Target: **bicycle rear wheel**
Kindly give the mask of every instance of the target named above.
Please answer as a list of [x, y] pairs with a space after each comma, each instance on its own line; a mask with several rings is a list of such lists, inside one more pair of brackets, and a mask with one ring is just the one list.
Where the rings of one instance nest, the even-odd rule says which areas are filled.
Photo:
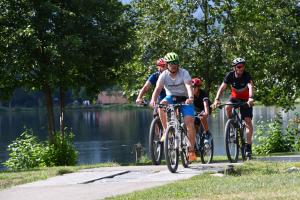
[[202, 134], [202, 136], [200, 140], [200, 154], [201, 162], [204, 164], [208, 164], [212, 162], [213, 158], [214, 149], [214, 145], [213, 138], [211, 139], [209, 144], [207, 145], [204, 144], [204, 139], [205, 139]]
[[174, 127], [170, 126], [169, 126], [166, 131], [166, 138], [164, 142], [164, 150], [167, 166], [170, 172], [175, 173], [177, 170], [179, 162], [179, 152], [178, 148], [176, 148], [175, 134], [175, 130]]
[[227, 156], [229, 161], [232, 162], [237, 162], [239, 154], [239, 150], [238, 139], [237, 129], [235, 123], [233, 119], [229, 119], [226, 124], [225, 129], [225, 147]]
[[149, 139], [149, 151], [152, 163], [155, 165], [160, 165], [163, 153], [163, 143], [160, 141], [163, 133], [163, 129], [159, 116], [156, 116], [152, 121], [150, 126]]
[[187, 132], [185, 128], [181, 127], [181, 148], [180, 155], [182, 163], [184, 168], [187, 168], [189, 165], [190, 164], [188, 158], [188, 148], [189, 140], [188, 142]]

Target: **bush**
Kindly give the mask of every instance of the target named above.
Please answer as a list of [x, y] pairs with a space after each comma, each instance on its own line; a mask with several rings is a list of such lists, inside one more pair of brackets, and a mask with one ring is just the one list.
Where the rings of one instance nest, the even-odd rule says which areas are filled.
[[3, 163], [3, 165], [15, 171], [17, 170], [34, 168], [37, 167], [41, 167], [46, 165], [43, 159], [46, 149], [45, 149], [43, 144], [39, 142], [35, 136], [33, 134], [32, 130], [26, 129], [25, 130], [15, 141], [13, 141], [8, 147], [9, 157], [10, 157], [7, 161]]
[[32, 130], [26, 129], [14, 142], [8, 146], [9, 159], [3, 163], [3, 165], [14, 171], [39, 167], [52, 166], [58, 166], [75, 165], [77, 161], [78, 153], [75, 149], [73, 145], [73, 141], [74, 135], [72, 132], [67, 132], [63, 138], [60, 132], [56, 132], [55, 136], [55, 140], [54, 144], [47, 142], [39, 142], [37, 138], [33, 134]]
[[259, 123], [254, 137], [255, 141], [253, 148], [254, 153], [260, 155], [267, 155], [271, 153], [282, 152], [287, 152], [298, 151], [300, 144], [299, 145], [300, 140], [299, 139], [298, 126], [290, 121], [288, 127], [284, 130], [282, 127], [282, 118], [280, 114], [277, 114], [274, 121], [265, 123], [263, 122]]
[[67, 166], [74, 165], [77, 163], [78, 153], [75, 149], [73, 145], [74, 134], [71, 132], [67, 132], [67, 129], [65, 132], [64, 138], [61, 134], [61, 132], [56, 132], [55, 137], [54, 144], [52, 144], [48, 143], [46, 152], [44, 155], [44, 159], [47, 166]]

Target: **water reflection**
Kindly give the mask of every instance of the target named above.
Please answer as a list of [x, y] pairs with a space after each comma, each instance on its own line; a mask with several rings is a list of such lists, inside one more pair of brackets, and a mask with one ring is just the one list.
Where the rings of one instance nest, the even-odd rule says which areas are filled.
[[[133, 145], [139, 142], [148, 150], [148, 131], [152, 118], [152, 110], [139, 108], [131, 110], [70, 110], [66, 112], [65, 118], [67, 127], [71, 127], [75, 135], [75, 144], [76, 148], [79, 152], [79, 163], [94, 163], [111, 161], [122, 162], [134, 162]], [[27, 112], [4, 112], [0, 113], [0, 163], [4, 162], [8, 157], [6, 150], [7, 146], [24, 130], [24, 126], [31, 128], [38, 137], [42, 140], [47, 140], [46, 113], [39, 110]], [[223, 131], [227, 120], [223, 110], [220, 110], [209, 118], [210, 131], [214, 134], [215, 150], [215, 155], [225, 155]], [[299, 113], [300, 107], [298, 106], [295, 111], [284, 113], [278, 108], [272, 107], [254, 106], [254, 123], [260, 120], [270, 120], [274, 118], [277, 112], [281, 112], [285, 124], [289, 119], [293, 117], [295, 112]], [[56, 119], [59, 119], [57, 112]], [[58, 120], [56, 123], [58, 128]]]

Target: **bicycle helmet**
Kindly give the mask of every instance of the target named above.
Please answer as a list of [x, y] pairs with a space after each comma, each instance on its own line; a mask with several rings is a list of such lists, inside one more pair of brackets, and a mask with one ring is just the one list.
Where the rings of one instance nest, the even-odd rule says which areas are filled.
[[167, 62], [162, 58], [161, 58], [157, 60], [156, 65], [156, 66], [160, 66], [163, 67], [167, 65]]
[[239, 64], [245, 64], [245, 59], [241, 58], [235, 58], [232, 63], [232, 66], [235, 66]]
[[194, 87], [197, 87], [201, 86], [202, 82], [202, 80], [198, 78], [193, 78], [192, 81], [192, 83]]
[[177, 54], [173, 52], [169, 52], [171, 53], [167, 53], [164, 57], [164, 60], [168, 63], [172, 63], [172, 62], [180, 64], [179, 63], [179, 58]]

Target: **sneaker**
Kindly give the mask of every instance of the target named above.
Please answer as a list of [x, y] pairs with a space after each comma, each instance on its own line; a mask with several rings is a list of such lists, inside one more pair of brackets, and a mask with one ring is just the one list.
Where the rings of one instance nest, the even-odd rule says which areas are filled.
[[188, 161], [190, 162], [198, 160], [197, 159], [195, 151], [189, 151], [188, 154]]

